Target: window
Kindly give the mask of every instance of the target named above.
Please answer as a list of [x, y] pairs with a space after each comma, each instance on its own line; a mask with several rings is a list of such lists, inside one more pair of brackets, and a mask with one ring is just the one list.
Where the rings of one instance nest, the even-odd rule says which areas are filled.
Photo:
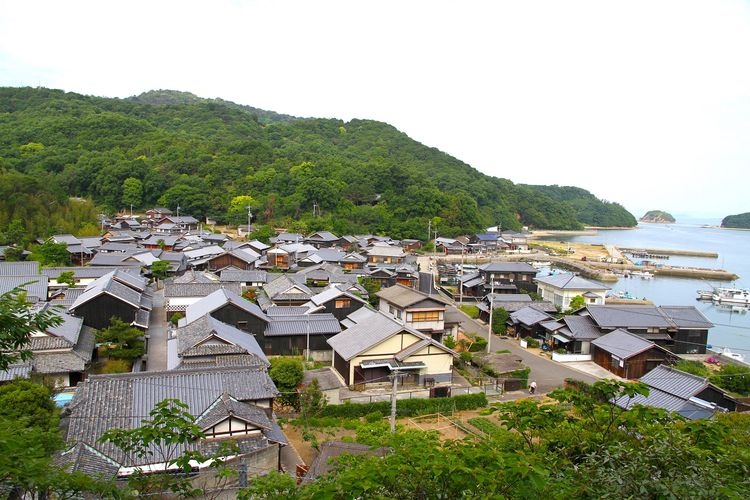
[[237, 327], [238, 329], [247, 330], [248, 324], [248, 322], [246, 321], [238, 321], [237, 323]]
[[338, 309], [346, 308], [350, 307], [351, 303], [351, 299], [337, 299], [335, 302], [335, 308]]
[[421, 311], [419, 312], [415, 312], [411, 313], [412, 321], [415, 322], [440, 321], [440, 315], [439, 311]]

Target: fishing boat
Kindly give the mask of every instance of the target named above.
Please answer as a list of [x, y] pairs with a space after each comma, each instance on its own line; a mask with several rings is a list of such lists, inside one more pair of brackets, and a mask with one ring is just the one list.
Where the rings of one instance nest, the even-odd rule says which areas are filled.
[[711, 290], [698, 290], [696, 291], [697, 295], [697, 300], [712, 300], [713, 296], [716, 291], [717, 290], [713, 289]]
[[750, 290], [738, 288], [717, 288], [712, 296], [712, 300], [717, 303], [736, 304], [750, 305]]
[[641, 277], [643, 279], [649, 279], [653, 278], [654, 275], [650, 272], [649, 271], [645, 271], [635, 270], [636, 271], [631, 271], [631, 276], [637, 277]]
[[549, 267], [553, 264], [549, 261], [534, 261], [530, 263], [532, 267], [538, 269], [546, 267]]

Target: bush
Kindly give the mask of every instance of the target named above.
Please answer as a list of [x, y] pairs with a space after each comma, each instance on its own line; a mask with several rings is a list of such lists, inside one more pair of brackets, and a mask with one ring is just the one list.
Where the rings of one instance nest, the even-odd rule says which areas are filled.
[[750, 368], [727, 364], [722, 367], [715, 375], [708, 378], [712, 383], [724, 389], [745, 396], [750, 395]]
[[530, 337], [526, 337], [525, 340], [527, 343], [527, 347], [532, 348], [539, 348], [540, 344], [538, 340], [534, 338]]
[[486, 350], [487, 346], [487, 340], [481, 337], [477, 337], [475, 341], [470, 345], [469, 350], [471, 352], [481, 352]]
[[[454, 410], [459, 411], [479, 408], [487, 406], [487, 400], [484, 393], [455, 396], [448, 398], [415, 399], [397, 400], [397, 412], [400, 417], [442, 412], [448, 413]], [[329, 405], [322, 410], [321, 415], [325, 417], [354, 418], [364, 417], [373, 418], [372, 414], [378, 414], [381, 418], [390, 415], [391, 401], [380, 402], [361, 404], [346, 403], [341, 405]]]
[[447, 335], [443, 340], [443, 344], [450, 349], [454, 349], [456, 347], [457, 343], [453, 336]]
[[459, 355], [460, 361], [467, 364], [472, 362], [472, 356], [470, 352], [466, 351], [459, 353]]
[[702, 377], [707, 377], [709, 374], [709, 370], [702, 362], [693, 360], [681, 360], [675, 364], [674, 368], [687, 373]]
[[521, 381], [522, 388], [526, 388], [528, 385], [528, 380], [531, 370], [529, 367], [521, 369], [508, 373], [507, 378], [512, 379], [517, 379]]

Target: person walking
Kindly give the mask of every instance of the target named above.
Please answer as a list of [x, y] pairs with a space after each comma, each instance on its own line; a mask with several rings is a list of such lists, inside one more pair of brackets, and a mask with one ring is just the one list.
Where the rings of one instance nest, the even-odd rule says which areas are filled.
[[532, 381], [529, 385], [529, 394], [535, 394], [537, 386], [536, 382], [534, 381]]

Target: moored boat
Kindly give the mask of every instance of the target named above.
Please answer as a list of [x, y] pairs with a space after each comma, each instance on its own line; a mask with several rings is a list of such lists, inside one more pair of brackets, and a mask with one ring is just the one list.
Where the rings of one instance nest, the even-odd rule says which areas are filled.
[[750, 305], [750, 290], [738, 288], [717, 288], [712, 295], [713, 302], [732, 304], [745, 304]]

